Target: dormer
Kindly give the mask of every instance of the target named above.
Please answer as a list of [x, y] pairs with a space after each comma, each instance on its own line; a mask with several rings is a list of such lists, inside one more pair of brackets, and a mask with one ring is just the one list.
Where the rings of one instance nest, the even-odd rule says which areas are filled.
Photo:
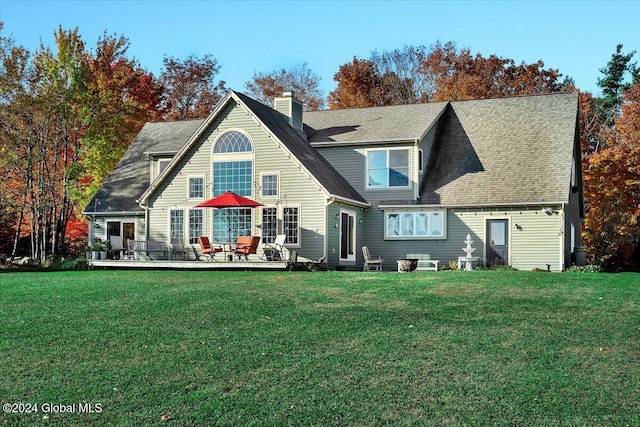
[[173, 158], [176, 153], [174, 152], [145, 152], [149, 160], [149, 164], [150, 166], [149, 170], [150, 174], [149, 178], [149, 182], [153, 182], [167, 167]]

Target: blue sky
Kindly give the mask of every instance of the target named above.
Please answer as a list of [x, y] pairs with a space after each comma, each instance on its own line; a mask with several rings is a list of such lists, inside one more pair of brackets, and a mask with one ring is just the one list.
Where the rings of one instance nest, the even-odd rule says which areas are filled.
[[[373, 50], [391, 50], [407, 45], [431, 45], [437, 41], [452, 41], [484, 56], [492, 54], [529, 63], [542, 59], [546, 67], [557, 68], [562, 74], [573, 77], [579, 89], [599, 93], [596, 84], [600, 68], [604, 67], [619, 42], [624, 45], [624, 53], [640, 49], [640, 1], [290, 1], [157, 1], [143, 0], [75, 1], [0, 0], [0, 19], [5, 25], [4, 33], [13, 35], [17, 43], [35, 51], [41, 41], [47, 46], [53, 46], [53, 33], [61, 24], [64, 29], [78, 28], [88, 47], [92, 48], [106, 29], [109, 34], [124, 35], [130, 42], [129, 56], [135, 57], [143, 67], [157, 75], [161, 72], [163, 55], [184, 59], [189, 53], [200, 56], [210, 53], [220, 62], [221, 68], [219, 79], [225, 80], [229, 88], [242, 91], [255, 72], [269, 72], [307, 62], [310, 69], [320, 76], [325, 96], [336, 87], [333, 78], [340, 65], [351, 61], [353, 57], [368, 58]], [[633, 59], [640, 63], [640, 52]]]

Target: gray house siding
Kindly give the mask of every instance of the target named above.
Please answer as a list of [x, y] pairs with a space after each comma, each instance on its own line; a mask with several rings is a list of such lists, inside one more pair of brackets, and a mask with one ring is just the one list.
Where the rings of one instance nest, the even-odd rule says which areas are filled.
[[473, 255], [479, 257], [483, 263], [487, 256], [486, 247], [487, 221], [491, 219], [503, 219], [508, 220], [509, 264], [515, 268], [525, 270], [536, 268], [561, 271], [563, 267], [562, 245], [562, 223], [561, 206], [555, 206], [553, 215], [547, 215], [543, 210], [543, 206], [501, 208], [451, 208], [446, 210], [446, 239], [418, 239], [392, 240], [384, 238], [384, 211], [411, 211], [416, 209], [383, 209], [371, 208], [364, 220], [366, 225], [362, 243], [368, 245], [371, 251], [385, 259], [384, 270], [393, 270], [397, 268], [396, 261], [412, 253], [425, 254], [447, 266], [451, 262], [457, 262], [458, 257], [464, 256], [465, 239], [468, 233], [474, 242], [471, 246], [476, 249]]
[[[417, 151], [415, 144], [377, 144], [371, 145], [329, 146], [317, 147], [318, 152], [341, 174], [346, 178], [349, 183], [365, 197], [369, 202], [374, 203], [380, 200], [396, 199], [409, 200], [414, 200], [415, 191], [418, 189], [418, 185], [414, 178], [417, 175], [415, 169], [417, 166]], [[402, 149], [402, 147], [409, 150], [409, 169], [410, 186], [403, 188], [395, 188], [373, 189], [367, 188], [367, 179], [366, 158], [368, 150], [391, 149]]]
[[[361, 269], [363, 256], [361, 247], [367, 243], [363, 237], [366, 231], [366, 223], [365, 221], [367, 210], [362, 208], [349, 205], [344, 203], [335, 202], [329, 204], [326, 209], [327, 227], [327, 263], [332, 266], [339, 268], [356, 269]], [[354, 248], [354, 260], [345, 260], [340, 258], [341, 235], [341, 212], [345, 212], [352, 213], [355, 217], [355, 233], [356, 239]]]
[[[217, 117], [185, 156], [181, 160], [149, 199], [150, 239], [168, 241], [169, 229], [169, 209], [182, 209], [186, 211], [203, 200], [188, 200], [188, 177], [193, 176], [205, 176], [205, 198], [212, 198], [212, 148], [220, 134], [230, 129], [242, 131], [250, 137], [254, 145], [253, 162], [254, 187], [251, 197], [267, 206], [277, 206], [280, 224], [282, 219], [283, 207], [295, 207], [299, 208], [300, 241], [298, 245], [288, 245], [290, 250], [296, 250], [300, 259], [318, 259], [324, 254], [325, 216], [325, 197], [321, 189], [313, 180], [288, 154], [284, 148], [245, 110], [243, 106], [232, 101]], [[279, 198], [263, 198], [260, 192], [260, 179], [263, 172], [279, 174]], [[207, 207], [204, 211], [204, 234], [211, 237], [213, 210]], [[253, 209], [253, 234], [260, 236], [261, 209]]]

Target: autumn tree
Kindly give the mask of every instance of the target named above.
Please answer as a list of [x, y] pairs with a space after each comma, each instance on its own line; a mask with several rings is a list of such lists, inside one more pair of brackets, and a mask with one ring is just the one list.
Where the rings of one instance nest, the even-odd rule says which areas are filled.
[[19, 238], [28, 234], [30, 255], [42, 261], [50, 256], [57, 257], [64, 253], [68, 222], [84, 208], [82, 194], [91, 197], [91, 185], [96, 189], [146, 120], [157, 116], [159, 87], [151, 81], [151, 76], [124, 57], [128, 43], [126, 39], [104, 36], [98, 43], [95, 57], [87, 50], [77, 30], [64, 30], [60, 27], [54, 34], [55, 50], [42, 46], [32, 55], [26, 49], [12, 45], [5, 36], [1, 39], [0, 104], [0, 149], [4, 155], [0, 175], [10, 181], [9, 190], [2, 192], [17, 201], [11, 208], [14, 241], [12, 253], [16, 253]]
[[0, 21], [0, 204], [1, 212], [0, 233], [3, 238], [0, 242], [0, 251], [13, 255], [17, 252], [21, 227], [27, 214], [27, 179], [30, 175], [30, 154], [34, 149], [35, 142], [31, 136], [37, 134], [37, 124], [41, 117], [33, 98], [35, 90], [35, 74], [29, 51], [20, 46], [16, 46], [14, 38], [3, 35], [3, 26]]
[[585, 193], [587, 212], [584, 227], [584, 239], [589, 253], [596, 262], [604, 264], [611, 268], [624, 268], [634, 265], [638, 268], [638, 260], [632, 260], [632, 253], [637, 253], [640, 236], [640, 120], [640, 82], [636, 81], [621, 97], [621, 114], [616, 116], [614, 126], [605, 135], [605, 146], [588, 156], [585, 172]]
[[380, 76], [376, 66], [372, 61], [358, 59], [354, 57], [351, 63], [341, 65], [338, 72], [334, 76], [334, 80], [338, 83], [336, 89], [329, 94], [328, 101], [330, 109], [337, 109], [361, 107], [369, 107], [383, 105], [382, 98], [382, 77]]
[[250, 81], [245, 83], [245, 89], [248, 95], [261, 102], [266, 105], [274, 105], [274, 98], [282, 96], [283, 92], [288, 91], [294, 91], [296, 98], [302, 101], [305, 111], [315, 111], [324, 108], [324, 95], [319, 86], [321, 79], [318, 75], [308, 68], [308, 64], [304, 62], [288, 69], [282, 69], [266, 73], [255, 73]]
[[164, 69], [160, 77], [166, 93], [165, 108], [166, 112], [165, 119], [170, 120], [181, 120], [201, 118], [208, 116], [221, 98], [225, 88], [225, 81], [214, 82], [220, 70], [218, 62], [211, 54], [207, 54], [200, 58], [192, 54], [182, 61], [172, 57], [163, 57]]
[[369, 60], [354, 59], [352, 63], [344, 64], [334, 76], [339, 86], [329, 96], [330, 108], [343, 108], [407, 104], [432, 101], [447, 101], [490, 98], [538, 94], [575, 90], [570, 79], [560, 80], [561, 76], [558, 70], [545, 68], [543, 62], [516, 64], [514, 60], [492, 55], [485, 57], [478, 53], [473, 55], [468, 48], [458, 49], [454, 42], [443, 43], [437, 42], [428, 50], [423, 46], [405, 46], [401, 49], [380, 52], [374, 51]]
[[134, 60], [127, 58], [126, 54], [129, 47], [129, 40], [122, 36], [110, 35], [105, 32], [96, 45], [95, 54], [89, 58], [85, 101], [82, 105], [85, 117], [85, 125], [82, 136], [82, 144], [79, 154], [81, 161], [74, 164], [72, 176], [75, 200], [84, 207], [120, 159], [141, 128], [147, 121], [160, 120], [164, 112], [162, 106], [164, 99], [163, 87], [152, 75], [141, 68]]
[[422, 74], [428, 75], [432, 82], [433, 92], [429, 98], [434, 101], [444, 101], [495, 98], [523, 95], [530, 95], [560, 92], [564, 85], [560, 80], [561, 75], [557, 69], [544, 69], [544, 62], [540, 60], [531, 64], [522, 63], [517, 65], [514, 60], [493, 55], [485, 57], [478, 53], [473, 56], [468, 48], [458, 50], [455, 44], [451, 42], [444, 44], [438, 42], [432, 47], [423, 64]]
[[[640, 81], [636, 66], [630, 63], [633, 53], [625, 55], [621, 53], [622, 46], [618, 45], [607, 66], [599, 70], [606, 75], [598, 80], [598, 85], [602, 88], [603, 96], [597, 99], [590, 94], [580, 94], [581, 135], [583, 154], [585, 205], [585, 220], [583, 230], [583, 239], [586, 250], [592, 261], [604, 265], [610, 269], [623, 269], [635, 265], [638, 269], [640, 252], [638, 224], [640, 204], [640, 146]], [[627, 80], [627, 75], [631, 76], [631, 81]]]
[[375, 49], [371, 54], [370, 58], [382, 80], [382, 98], [379, 102], [383, 105], [398, 105], [425, 102], [430, 96], [430, 85], [429, 76], [422, 73], [422, 67], [428, 53], [425, 46], [406, 46], [402, 48], [379, 52]]

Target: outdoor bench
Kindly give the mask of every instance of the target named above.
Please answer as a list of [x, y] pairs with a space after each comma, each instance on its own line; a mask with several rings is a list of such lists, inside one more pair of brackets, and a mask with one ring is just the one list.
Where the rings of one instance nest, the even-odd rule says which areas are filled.
[[439, 271], [439, 260], [432, 260], [429, 254], [407, 254], [407, 259], [417, 259], [418, 263], [415, 271]]
[[150, 260], [151, 258], [148, 254], [152, 252], [161, 252], [165, 255], [163, 256], [168, 259], [169, 253], [169, 247], [165, 243], [161, 241], [139, 240], [129, 240], [128, 247], [128, 251], [129, 257], [132, 257], [136, 252], [141, 253], [145, 253]]

